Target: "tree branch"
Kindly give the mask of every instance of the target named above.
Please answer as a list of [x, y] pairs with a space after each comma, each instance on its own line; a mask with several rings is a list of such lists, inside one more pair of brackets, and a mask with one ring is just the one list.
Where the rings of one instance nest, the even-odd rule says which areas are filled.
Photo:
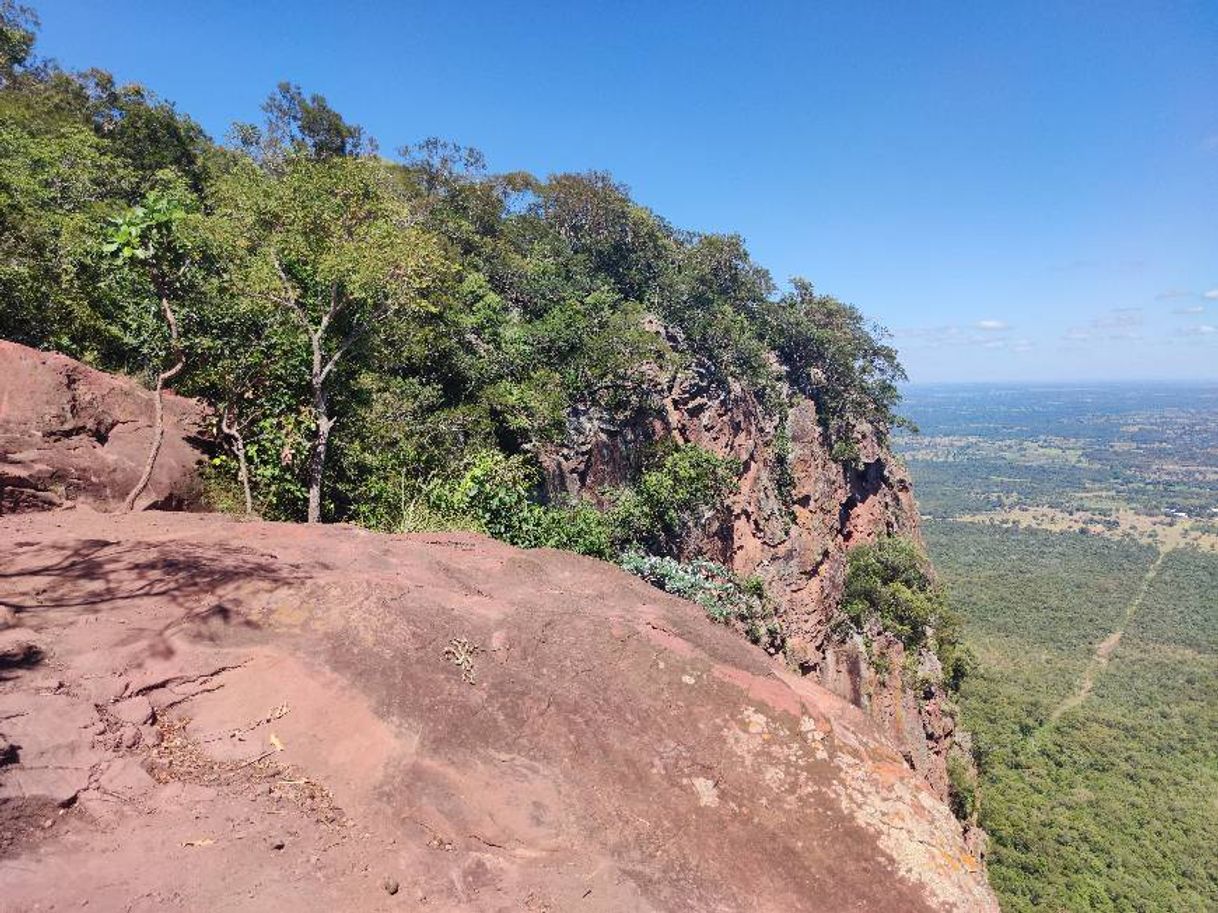
[[293, 286], [277, 254], [272, 254], [272, 260], [286, 293], [279, 301], [290, 307], [304, 328], [311, 330], [306, 313], [299, 304], [296, 295], [292, 293]]
[[331, 373], [344, 354], [376, 323], [386, 315], [390, 309], [386, 306], [379, 308], [365, 320], [356, 325], [343, 339], [322, 370], [321, 375], [322, 381]]
[[330, 304], [328, 309], [321, 319], [318, 330], [319, 336], [323, 336], [327, 330], [332, 320], [339, 312], [342, 309], [343, 301], [339, 291], [339, 284], [333, 281], [330, 288]]

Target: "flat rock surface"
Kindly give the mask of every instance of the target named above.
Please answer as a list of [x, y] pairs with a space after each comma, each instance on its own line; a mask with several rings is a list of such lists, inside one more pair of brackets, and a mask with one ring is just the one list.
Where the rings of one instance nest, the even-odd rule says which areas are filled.
[[468, 533], [386, 537], [352, 528], [243, 523], [217, 516], [157, 513], [101, 514], [82, 507], [70, 512], [30, 513], [0, 519], [0, 605], [10, 610], [0, 650], [0, 910], [421, 911], [997, 911], [979, 863], [967, 853], [955, 820], [862, 712], [708, 621], [699, 609], [596, 561], [558, 552], [522, 551]]

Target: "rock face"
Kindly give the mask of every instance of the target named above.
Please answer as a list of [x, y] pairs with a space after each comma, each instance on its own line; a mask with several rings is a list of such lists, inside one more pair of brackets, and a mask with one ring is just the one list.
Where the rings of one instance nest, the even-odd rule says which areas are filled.
[[943, 799], [949, 797], [945, 758], [955, 743], [955, 722], [945, 710], [943, 690], [937, 686], [916, 694], [902, 682], [903, 648], [897, 639], [880, 637], [873, 644], [888, 658], [892, 674], [878, 675], [860, 643], [838, 644], [829, 631], [843, 591], [847, 551], [854, 545], [896, 533], [918, 536], [918, 514], [909, 479], [901, 465], [868, 434], [860, 439], [860, 459], [849, 465], [834, 460], [812, 400], [793, 395], [785, 424], [739, 384], [717, 385], [698, 364], [657, 382], [658, 413], [634, 424], [615, 423], [596, 411], [572, 416], [568, 444], [544, 454], [549, 496], [591, 496], [631, 480], [647, 443], [664, 438], [696, 444], [741, 463], [739, 486], [702, 540], [691, 543], [690, 552], [705, 554], [745, 575], [757, 574], [764, 580], [786, 633], [788, 658], [827, 687], [866, 710], [900, 748], [903, 755]]
[[[152, 433], [153, 394], [131, 381], [93, 370], [68, 357], [0, 340], [0, 514], [52, 509], [80, 502], [104, 510], [120, 506], [142, 471]], [[199, 501], [196, 465], [203, 456], [196, 439], [205, 416], [203, 408], [191, 399], [165, 394], [166, 429], [163, 444], [149, 484], [136, 508], [187, 509]]]
[[970, 854], [950, 813], [867, 714], [704, 618], [703, 612], [601, 562], [545, 550], [525, 552], [470, 534], [386, 536], [350, 528], [238, 522], [212, 514], [101, 514], [83, 509], [25, 514], [0, 519], [0, 603], [11, 608], [0, 654], [0, 909], [291, 911], [369, 910], [810, 911], [998, 911], [979, 860]]

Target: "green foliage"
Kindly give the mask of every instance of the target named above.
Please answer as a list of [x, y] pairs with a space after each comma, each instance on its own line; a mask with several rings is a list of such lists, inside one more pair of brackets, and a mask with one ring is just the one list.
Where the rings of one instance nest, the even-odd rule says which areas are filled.
[[865, 634], [873, 625], [897, 636], [910, 652], [926, 647], [936, 652], [944, 664], [948, 680], [958, 683], [967, 669], [967, 661], [955, 651], [958, 639], [959, 619], [949, 607], [944, 589], [934, 579], [930, 563], [919, 545], [907, 537], [891, 536], [852, 549], [848, 555], [845, 587], [840, 611], [855, 630]]
[[[234, 473], [239, 444], [247, 457], [256, 507], [270, 517], [300, 518], [304, 509], [387, 528], [431, 518], [421, 486], [488, 452], [510, 461], [567, 439], [572, 423], [588, 418], [637, 426], [648, 421], [674, 370], [686, 370], [722, 388], [750, 391], [776, 413], [786, 412], [789, 387], [814, 398], [832, 436], [851, 442], [858, 426], [892, 422], [889, 354], [853, 311], [800, 285], [784, 296], [735, 235], [682, 233], [633, 199], [607, 174], [488, 174], [478, 151], [434, 138], [404, 149], [397, 163], [379, 157], [373, 139], [318, 95], [282, 82], [265, 102], [262, 124], [236, 124], [229, 147], [214, 144], [191, 119], [141, 85], [119, 83], [102, 70], [68, 73], [34, 56], [35, 15], [8, 0], [0, 11], [0, 335], [37, 346], [60, 349], [106, 369], [142, 374], [164, 363], [168, 341], [157, 301], [171, 296], [180, 319], [180, 350], [186, 365], [172, 386], [211, 402], [227, 428], [214, 473]], [[577, 506], [549, 505], [545, 518], [567, 511], [580, 550], [611, 555], [630, 547], [677, 555], [730, 489], [732, 470], [693, 450], [655, 459], [630, 489], [610, 494], [603, 521]], [[562, 534], [523, 529], [510, 533], [520, 541], [561, 542]], [[535, 479], [524, 486], [530, 503], [543, 494]]]
[[544, 505], [535, 498], [540, 481], [535, 465], [522, 455], [508, 457], [495, 450], [480, 451], [467, 459], [460, 472], [452, 477], [439, 475], [400, 499], [401, 503], [416, 504], [421, 496], [432, 516], [479, 530], [520, 547], [554, 547], [606, 559], [642, 549], [677, 551], [686, 536], [701, 526], [721, 496], [734, 484], [729, 462], [693, 445], [684, 445], [660, 455], [634, 485], [613, 492], [608, 508], [600, 509], [587, 502]]
[[830, 454], [832, 460], [846, 464], [858, 464], [861, 454], [858, 444], [853, 440], [848, 438], [836, 440], [831, 447]]
[[781, 652], [783, 642], [782, 632], [759, 578], [742, 579], [722, 565], [701, 558], [684, 564], [670, 557], [629, 553], [621, 558], [620, 565], [623, 569], [670, 593], [695, 602], [702, 606], [713, 621], [738, 627], [753, 642], [773, 653]]
[[955, 602], [968, 620], [963, 639], [980, 655], [979, 669], [965, 681], [959, 696], [965, 726], [974, 734], [985, 798], [980, 819], [991, 838], [989, 874], [1005, 908], [1022, 913], [1045, 909], [1077, 911], [1136, 909], [1161, 913], [1211, 910], [1218, 901], [1218, 830], [1209, 811], [1218, 786], [1212, 755], [1218, 728], [1218, 618], [1211, 610], [1218, 581], [1218, 556], [1182, 550], [1168, 556], [1088, 699], [1048, 731], [1042, 728], [1055, 708], [1076, 691], [1098, 644], [1120, 626], [1139, 579], [1152, 565], [1153, 549], [1124, 540], [938, 520], [926, 528], [927, 542]]
[[264, 164], [274, 165], [289, 157], [308, 157], [316, 160], [369, 155], [375, 153], [375, 144], [359, 125], [349, 123], [319, 94], [305, 95], [298, 85], [288, 82], [281, 82], [263, 104], [266, 125], [238, 124], [234, 126], [235, 140], [250, 154]]
[[783, 362], [793, 386], [812, 397], [818, 406], [820, 417], [835, 443], [835, 460], [857, 460], [855, 436], [860, 428], [873, 427], [883, 436], [894, 425], [908, 424], [894, 413], [900, 398], [897, 382], [907, 380], [894, 348], [882, 342], [886, 334], [880, 327], [868, 327], [859, 309], [828, 296], [817, 294], [809, 281], [796, 277], [792, 292], [763, 304], [761, 314], [762, 336]]
[[[943, 519], [1019, 504], [1051, 506], [1066, 516], [1079, 507], [1095, 514], [1126, 506], [1160, 515], [1168, 504], [1198, 516], [1214, 505], [1214, 419], [1209, 390], [1180, 386], [1165, 387], [1149, 399], [1144, 386], [1089, 386], [1039, 395], [1035, 388], [976, 388], [914, 392], [909, 401], [925, 436], [904, 443], [923, 509], [937, 518], [923, 525], [928, 548], [957, 608], [968, 621], [961, 637], [980, 659], [958, 694], [964, 726], [972, 733], [985, 797], [979, 820], [990, 834], [989, 876], [1005, 911], [1190, 913], [1218, 909], [1218, 830], [1212, 804], [1218, 792], [1218, 616], [1213, 609], [1218, 580], [1218, 556], [1181, 548], [1166, 555], [1129, 624], [1125, 613], [1156, 556], [1154, 545], [1114, 534], [1092, 535]], [[1051, 714], [1077, 695], [1099, 644], [1123, 627], [1124, 633], [1085, 700], [1050, 726]]]
[[[85, 125], [50, 125], [4, 116], [0, 118], [0, 295], [6, 304], [0, 311], [0, 335], [29, 345], [55, 347], [78, 356], [123, 351], [122, 331], [115, 324], [116, 302], [106, 293], [110, 288], [98, 281], [97, 254], [102, 225], [111, 211], [112, 199], [126, 192], [132, 174]], [[0, 92], [0, 114], [6, 114], [3, 96]]]
[[784, 415], [773, 440], [773, 464], [774, 484], [788, 527], [794, 520], [794, 494], [796, 482], [792, 462], [792, 445], [786, 416]]
[[475, 453], [453, 478], [433, 477], [419, 486], [403, 480], [400, 528], [410, 530], [425, 528], [455, 528], [476, 530], [523, 548], [551, 547], [602, 558], [612, 555], [609, 521], [604, 513], [588, 503], [554, 506], [541, 505], [534, 496], [538, 479], [536, 469], [522, 456], [507, 457], [495, 450]]
[[735, 489], [738, 464], [695, 445], [688, 444], [659, 449], [635, 486], [615, 493], [611, 513], [619, 550], [642, 550], [652, 554], [679, 554], [689, 531], [700, 528], [723, 504], [724, 498]]
[[484, 451], [471, 457], [462, 473], [451, 483], [432, 486], [428, 499], [441, 513], [451, 516], [465, 516], [475, 520], [483, 531], [492, 536], [522, 547], [535, 547], [546, 544], [542, 535], [548, 528], [545, 518], [545, 508], [530, 497], [537, 482], [536, 470], [520, 455], [509, 457], [495, 451]]
[[975, 822], [980, 808], [978, 780], [975, 766], [965, 757], [959, 753], [951, 753], [946, 763], [949, 791], [949, 802], [955, 816], [962, 821]]
[[29, 61], [34, 44], [39, 21], [36, 13], [29, 7], [11, 0], [1, 0], [0, 5], [0, 80], [9, 81], [17, 71]]
[[199, 466], [199, 479], [201, 490], [201, 502], [208, 511], [236, 515], [244, 515], [244, 505], [240, 488], [235, 473], [225, 465], [227, 457], [219, 456]]
[[149, 191], [143, 202], [110, 219], [111, 227], [107, 240], [102, 248], [105, 253], [112, 254], [124, 262], [134, 261], [165, 264], [172, 259], [180, 259], [181, 255], [175, 227], [187, 214], [187, 206], [164, 191]]
[[200, 126], [143, 86], [136, 84], [117, 84], [111, 74], [93, 68], [70, 81], [61, 75], [56, 80], [60, 92], [68, 95], [79, 116], [86, 121], [118, 158], [128, 164], [136, 176], [135, 191], [150, 189], [164, 172], [174, 172], [194, 194], [202, 190], [206, 179], [204, 159], [210, 152], [206, 135]]

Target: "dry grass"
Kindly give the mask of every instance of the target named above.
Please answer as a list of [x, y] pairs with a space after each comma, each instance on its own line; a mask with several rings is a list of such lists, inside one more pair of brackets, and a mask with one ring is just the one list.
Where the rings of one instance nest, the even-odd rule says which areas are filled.
[[[1069, 513], [1055, 508], [1019, 506], [1014, 508], [962, 516], [962, 521], [980, 523], [1015, 524], [1022, 528], [1034, 528], [1057, 532], [1086, 532], [1108, 538], [1134, 537], [1139, 541], [1165, 549], [1191, 547], [1218, 554], [1218, 535], [1197, 528], [1198, 521], [1191, 519], [1146, 516], [1127, 509], [1116, 511], [1110, 518], [1084, 511]], [[1116, 524], [1114, 528], [1108, 527], [1114, 520]]]

